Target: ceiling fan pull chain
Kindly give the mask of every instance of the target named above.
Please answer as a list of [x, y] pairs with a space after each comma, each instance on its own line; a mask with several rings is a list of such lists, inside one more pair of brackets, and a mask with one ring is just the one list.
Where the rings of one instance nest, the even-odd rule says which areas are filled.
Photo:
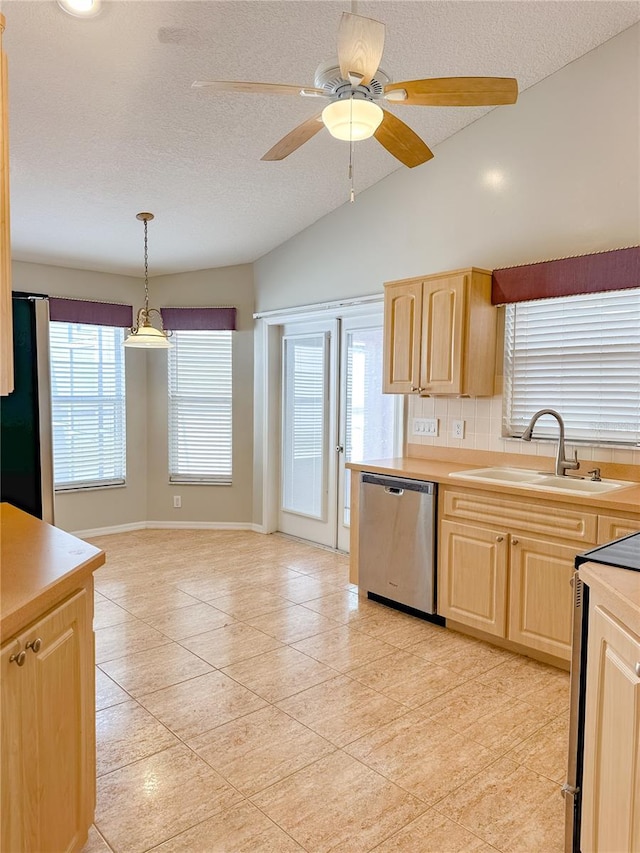
[[350, 191], [349, 198], [351, 204], [355, 201], [355, 197], [353, 175], [353, 141], [350, 141], [350, 155], [349, 162], [348, 175], [350, 183]]

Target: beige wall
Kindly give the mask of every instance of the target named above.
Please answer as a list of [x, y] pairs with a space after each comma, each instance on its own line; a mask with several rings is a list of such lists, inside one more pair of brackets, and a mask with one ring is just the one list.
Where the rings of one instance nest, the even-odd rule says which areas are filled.
[[[166, 306], [200, 306], [231, 305], [237, 307], [237, 331], [233, 337], [233, 485], [227, 486], [169, 484], [167, 473], [168, 448], [167, 413], [167, 352], [146, 354], [148, 361], [148, 489], [147, 518], [152, 521], [179, 522], [228, 522], [248, 524], [252, 523], [253, 433], [253, 277], [250, 264], [153, 278], [151, 287], [155, 304]], [[173, 509], [173, 495], [182, 495], [182, 509]]]
[[[279, 247], [255, 262], [256, 309], [262, 311], [381, 292], [384, 281], [475, 265], [487, 269], [637, 244], [640, 236], [640, 48], [640, 25], [636, 25], [523, 93], [515, 106], [499, 107], [435, 148], [435, 159], [413, 170], [403, 167]], [[402, 116], [410, 123], [410, 109]], [[357, 145], [375, 145], [374, 139]]]
[[[57, 494], [55, 502], [56, 524], [66, 530], [81, 531], [152, 521], [169, 522], [207, 522], [251, 524], [253, 515], [253, 291], [252, 266], [246, 265], [153, 278], [150, 284], [152, 306], [183, 306], [236, 305], [238, 328], [233, 341], [233, 486], [169, 485], [167, 470], [167, 353], [126, 349], [127, 409], [127, 486]], [[128, 302], [139, 308], [144, 291], [142, 281], [136, 278], [28, 263], [13, 262], [13, 286], [15, 290], [28, 290], [49, 295]], [[173, 494], [182, 495], [182, 509], [173, 509]]]
[[[636, 25], [522, 94], [516, 106], [498, 108], [435, 148], [435, 159], [413, 170], [402, 168], [357, 197], [255, 263], [256, 310], [262, 311], [382, 292], [384, 281], [475, 265], [488, 269], [639, 244], [640, 232], [640, 25]], [[497, 396], [485, 400], [409, 399], [408, 427], [413, 417], [439, 417], [442, 431], [438, 439], [409, 437], [411, 442], [521, 452], [522, 442], [502, 440], [500, 382], [496, 383]], [[640, 464], [640, 450], [580, 447], [580, 458]], [[458, 442], [449, 435], [452, 419], [466, 420], [467, 436]], [[533, 442], [525, 452], [553, 453], [549, 443]], [[256, 455], [257, 469], [263, 461]]]
[[[126, 393], [127, 469], [126, 486], [77, 492], [57, 493], [55, 500], [55, 522], [61, 528], [72, 531], [109, 527], [141, 522], [146, 519], [147, 485], [146, 431], [147, 427], [146, 410], [147, 376], [145, 359], [136, 359], [134, 351], [126, 350]], [[17, 291], [32, 291], [48, 295], [131, 303], [136, 303], [144, 293], [140, 280], [131, 277], [29, 263], [13, 262], [13, 289]]]
[[[69, 530], [103, 527], [143, 520], [260, 523], [264, 441], [260, 417], [252, 437], [254, 382], [252, 300], [260, 311], [382, 292], [383, 281], [470, 265], [491, 268], [636, 244], [640, 234], [640, 49], [640, 26], [635, 26], [522, 94], [517, 105], [497, 109], [437, 147], [435, 159], [414, 170], [402, 168], [261, 259], [252, 265], [153, 278], [152, 303], [182, 305], [237, 304], [240, 328], [234, 344], [234, 485], [228, 487], [169, 486], [166, 475], [166, 354], [127, 352], [128, 388], [128, 480], [126, 489], [60, 496], [57, 521]], [[60, 295], [140, 302], [142, 291], [139, 279], [17, 262], [14, 266], [14, 288]], [[459, 409], [467, 422], [468, 442], [493, 447], [499, 440], [499, 398], [482, 401], [411, 400], [410, 415], [436, 415], [448, 423]], [[255, 364], [256, 413], [262, 412], [264, 365]], [[183, 510], [173, 510], [172, 494], [182, 494]]]

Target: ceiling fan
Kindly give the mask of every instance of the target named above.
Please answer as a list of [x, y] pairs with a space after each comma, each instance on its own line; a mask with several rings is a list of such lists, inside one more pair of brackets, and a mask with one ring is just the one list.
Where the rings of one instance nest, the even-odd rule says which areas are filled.
[[325, 126], [334, 137], [351, 141], [373, 137], [390, 153], [406, 166], [412, 168], [432, 158], [433, 153], [420, 137], [406, 124], [389, 111], [380, 107], [379, 101], [411, 106], [489, 106], [515, 103], [518, 95], [517, 81], [513, 78], [487, 77], [430, 78], [392, 83], [386, 73], [379, 67], [384, 47], [385, 27], [381, 22], [351, 13], [343, 13], [338, 32], [338, 59], [323, 63], [316, 71], [314, 87], [254, 82], [224, 81], [195, 81], [191, 86], [221, 92], [230, 92], [296, 95], [328, 99], [330, 103], [279, 140], [261, 159], [271, 161], [284, 159], [313, 137]]

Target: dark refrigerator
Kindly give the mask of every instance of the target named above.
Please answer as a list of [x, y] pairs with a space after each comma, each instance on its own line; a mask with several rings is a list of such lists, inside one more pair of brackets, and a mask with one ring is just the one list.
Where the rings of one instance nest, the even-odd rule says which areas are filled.
[[14, 293], [12, 299], [15, 384], [15, 390], [9, 395], [0, 399], [0, 449], [1, 469], [0, 500], [8, 502], [21, 509], [50, 523], [54, 522], [52, 436], [49, 353], [49, 311], [47, 298], [37, 294]]

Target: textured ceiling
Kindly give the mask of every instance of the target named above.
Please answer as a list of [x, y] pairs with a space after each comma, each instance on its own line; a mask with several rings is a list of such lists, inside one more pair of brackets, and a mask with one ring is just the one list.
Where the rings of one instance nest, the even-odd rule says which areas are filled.
[[[342, 11], [352, 11], [351, 3], [328, 0], [228, 2], [179, 0], [107, 2], [98, 18], [82, 20], [66, 15], [53, 0], [4, 0], [5, 45], [10, 61], [11, 182], [13, 251], [15, 259], [138, 275], [142, 266], [142, 227], [134, 214], [148, 209], [157, 216], [149, 228], [150, 275], [251, 262], [348, 200], [348, 146], [323, 131], [283, 162], [260, 162], [260, 157], [284, 134], [318, 110], [317, 100], [254, 94], [219, 95], [189, 87], [195, 79], [233, 79], [312, 85], [317, 64], [335, 55], [336, 32]], [[354, 11], [383, 21], [387, 26], [383, 68], [393, 80], [435, 76], [515, 76], [524, 90], [640, 19], [638, 2], [594, 2], [578, 0], [505, 2], [417, 0], [409, 2], [361, 2]], [[392, 109], [433, 147], [485, 113], [486, 109], [396, 107]], [[373, 139], [355, 145], [355, 187], [361, 192], [401, 166]]]

